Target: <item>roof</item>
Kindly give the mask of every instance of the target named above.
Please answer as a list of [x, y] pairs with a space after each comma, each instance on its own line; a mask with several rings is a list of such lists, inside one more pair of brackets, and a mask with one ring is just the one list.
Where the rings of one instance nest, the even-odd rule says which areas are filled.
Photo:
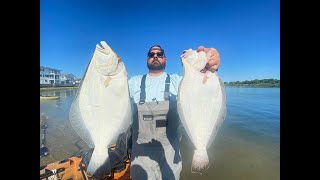
[[67, 74], [66, 77], [77, 78], [71, 73], [69, 74]]
[[40, 68], [48, 69], [58, 71], [62, 71], [57, 69], [44, 66], [40, 66]]
[[71, 73], [61, 73], [61, 76], [63, 76], [71, 78], [76, 78], [76, 76]]

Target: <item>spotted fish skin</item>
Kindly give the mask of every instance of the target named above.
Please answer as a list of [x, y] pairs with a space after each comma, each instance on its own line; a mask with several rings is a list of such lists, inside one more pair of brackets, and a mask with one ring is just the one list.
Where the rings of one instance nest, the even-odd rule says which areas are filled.
[[205, 66], [207, 62], [207, 58], [205, 52], [200, 51], [200, 52], [190, 49], [181, 54], [181, 58], [183, 65], [183, 77], [178, 91], [177, 100], [178, 113], [180, 117], [182, 125], [183, 125], [188, 135], [195, 147], [191, 168], [191, 172], [201, 174], [208, 169], [210, 165], [207, 150], [210, 146], [215, 138], [219, 128], [223, 122], [226, 116], [226, 99], [224, 87], [224, 84], [218, 76], [216, 72], [209, 72], [211, 71], [201, 72], [201, 71]]

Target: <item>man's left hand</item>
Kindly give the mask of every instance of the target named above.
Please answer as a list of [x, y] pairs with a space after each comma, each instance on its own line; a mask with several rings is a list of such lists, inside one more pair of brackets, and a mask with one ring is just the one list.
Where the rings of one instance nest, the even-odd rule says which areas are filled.
[[199, 46], [197, 50], [197, 52], [204, 51], [206, 54], [208, 59], [208, 63], [206, 64], [205, 69], [210, 71], [213, 72], [217, 71], [220, 65], [220, 56], [218, 52], [215, 48], [206, 48], [203, 46]]

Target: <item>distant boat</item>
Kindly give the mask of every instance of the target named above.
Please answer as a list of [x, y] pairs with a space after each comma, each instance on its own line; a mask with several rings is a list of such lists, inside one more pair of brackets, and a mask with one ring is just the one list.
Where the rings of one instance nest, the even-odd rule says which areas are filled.
[[40, 100], [50, 100], [59, 99], [59, 96], [48, 96], [40, 95]]

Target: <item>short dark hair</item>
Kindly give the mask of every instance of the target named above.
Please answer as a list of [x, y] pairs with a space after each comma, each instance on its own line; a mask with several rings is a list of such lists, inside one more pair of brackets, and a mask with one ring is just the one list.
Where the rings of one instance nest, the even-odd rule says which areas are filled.
[[[154, 49], [158, 49], [163, 52], [165, 58], [165, 53], [164, 49], [161, 49], [163, 48], [159, 45], [154, 45], [150, 47], [148, 53], [147, 54], [149, 54], [149, 52], [150, 52]], [[154, 48], [154, 47], [158, 47], [159, 48]]]

